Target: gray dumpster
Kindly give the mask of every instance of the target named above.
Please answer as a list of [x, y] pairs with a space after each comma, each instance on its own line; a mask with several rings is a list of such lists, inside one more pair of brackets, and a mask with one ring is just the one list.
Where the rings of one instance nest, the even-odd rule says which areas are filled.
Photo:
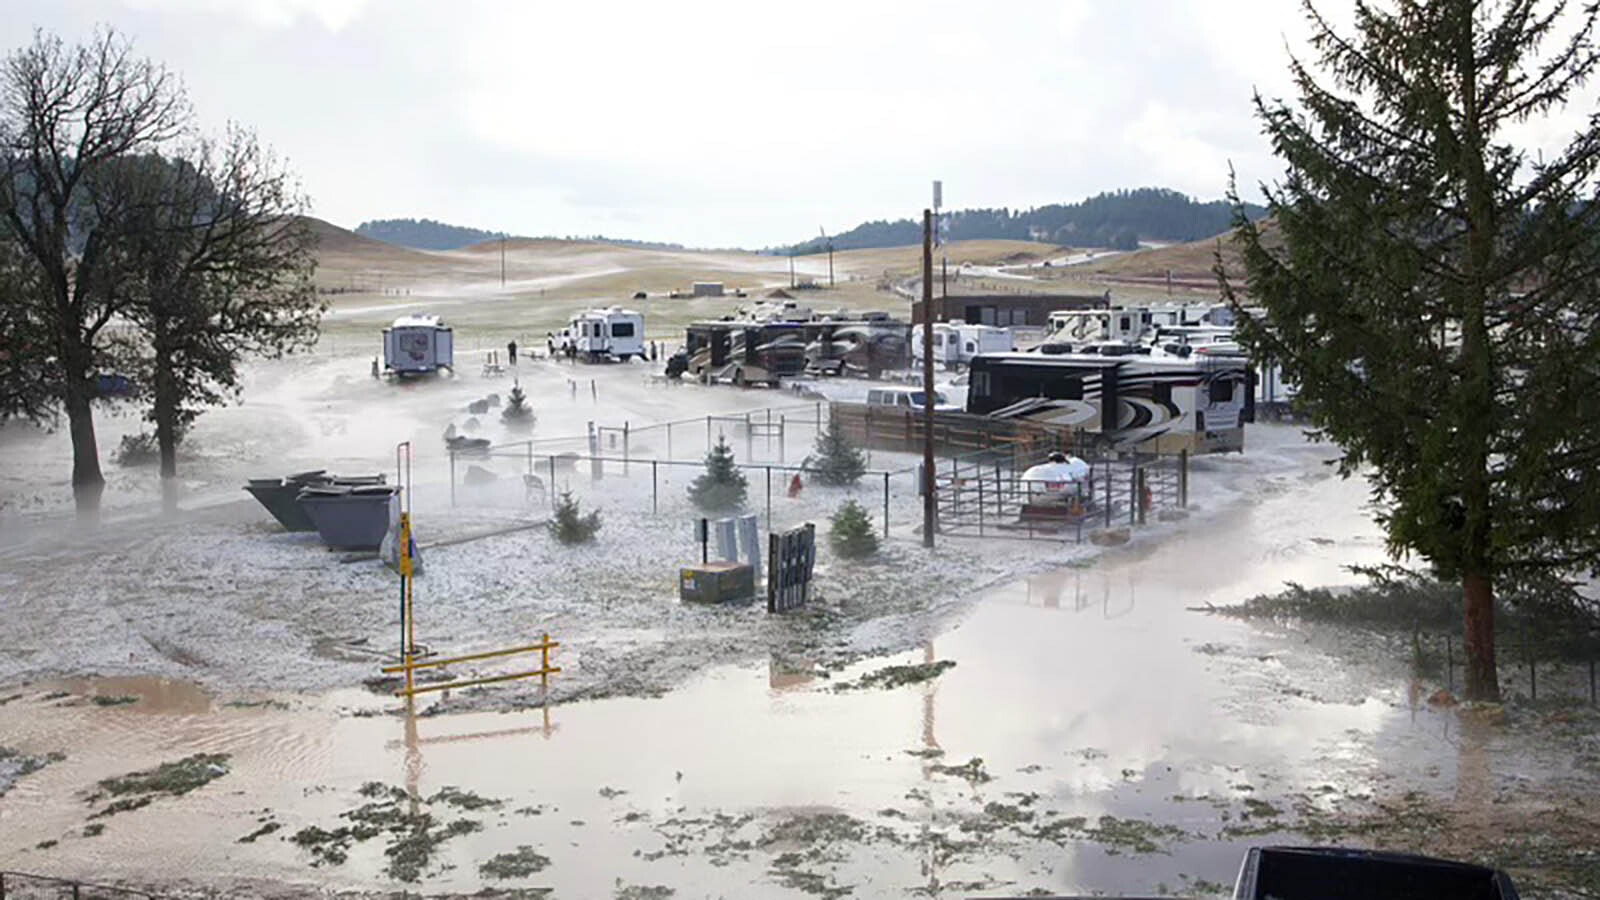
[[377, 550], [389, 528], [391, 504], [398, 503], [398, 487], [382, 484], [355, 486], [327, 484], [305, 486], [298, 495], [299, 504], [314, 525], [324, 543], [332, 549]]
[[250, 479], [245, 489], [287, 530], [293, 532], [316, 531], [316, 526], [299, 504], [298, 496], [305, 487], [331, 485], [352, 487], [384, 484], [386, 477], [383, 473], [360, 476], [329, 476], [325, 470], [314, 470], [290, 475], [284, 478]]

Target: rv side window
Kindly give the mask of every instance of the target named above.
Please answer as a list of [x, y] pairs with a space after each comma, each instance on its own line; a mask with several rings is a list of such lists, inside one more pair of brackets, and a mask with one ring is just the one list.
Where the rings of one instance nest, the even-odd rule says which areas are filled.
[[1220, 378], [1214, 378], [1209, 385], [1209, 399], [1211, 403], [1226, 403], [1231, 402], [1233, 393], [1233, 386], [1231, 381], [1227, 381]]
[[630, 337], [634, 336], [634, 324], [631, 322], [617, 322], [611, 324], [611, 333], [613, 337]]
[[870, 390], [867, 399], [869, 404], [880, 405], [883, 403], [883, 392], [880, 390]]
[[1125, 333], [1131, 330], [1131, 318], [1125, 315], [1120, 317], [1120, 328], [1123, 333]]
[[1171, 383], [1158, 383], [1153, 385], [1152, 392], [1152, 400], [1158, 404], [1171, 405], [1173, 396], [1172, 387]]
[[987, 397], [990, 393], [990, 372], [976, 372], [972, 374], [970, 389], [974, 396], [979, 397]]
[[1064, 377], [1047, 380], [1043, 386], [1043, 393], [1045, 397], [1053, 399], [1076, 400], [1083, 400], [1083, 389], [1081, 377]]

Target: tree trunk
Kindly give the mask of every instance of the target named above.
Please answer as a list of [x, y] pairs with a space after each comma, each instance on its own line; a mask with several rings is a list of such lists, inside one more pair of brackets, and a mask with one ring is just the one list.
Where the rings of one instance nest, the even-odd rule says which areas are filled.
[[70, 374], [66, 378], [64, 405], [69, 421], [69, 431], [73, 448], [73, 463], [72, 482], [75, 504], [80, 517], [97, 517], [104, 488], [104, 480], [100, 466], [91, 406], [94, 393], [92, 377]]
[[176, 447], [178, 440], [178, 424], [179, 412], [173, 387], [173, 378], [168, 357], [157, 351], [154, 372], [155, 383], [153, 412], [160, 459], [160, 477], [164, 511], [174, 511], [177, 507], [178, 483], [176, 477]]
[[1496, 658], [1494, 627], [1494, 601], [1493, 582], [1482, 574], [1469, 574], [1463, 577], [1464, 607], [1464, 641], [1466, 657], [1466, 699], [1497, 702], [1500, 698]]

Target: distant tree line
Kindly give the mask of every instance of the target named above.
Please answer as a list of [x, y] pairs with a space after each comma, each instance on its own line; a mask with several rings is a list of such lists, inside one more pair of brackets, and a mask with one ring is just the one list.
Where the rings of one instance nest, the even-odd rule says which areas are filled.
[[52, 423], [65, 414], [73, 449], [72, 484], [79, 513], [95, 514], [104, 488], [93, 411], [107, 402], [142, 403], [156, 430], [165, 498], [175, 500], [177, 442], [199, 411], [237, 395], [241, 362], [248, 354], [279, 355], [315, 342], [322, 310], [313, 286], [315, 238], [303, 216], [308, 205], [291, 173], [247, 131], [232, 127], [219, 139], [200, 134], [178, 78], [158, 64], [134, 57], [128, 41], [108, 29], [72, 47], [42, 31], [0, 65], [0, 421], [13, 417]]
[[365, 237], [415, 249], [444, 251], [458, 249], [480, 242], [510, 236], [505, 233], [449, 224], [429, 219], [402, 218], [366, 221], [356, 227], [355, 232]]
[[[1232, 208], [1225, 199], [1201, 203], [1182, 193], [1162, 188], [1142, 188], [1103, 193], [1077, 203], [1048, 205], [1031, 209], [985, 208], [948, 212], [946, 237], [950, 240], [1008, 239], [1031, 240], [1081, 247], [1135, 249], [1141, 241], [1193, 241], [1217, 235], [1230, 228]], [[831, 238], [835, 249], [857, 249], [911, 245], [921, 241], [921, 221], [906, 219], [891, 221], [870, 221]], [[821, 237], [771, 251], [781, 255], [801, 255], [825, 251], [828, 243]], [[1263, 208], [1246, 204], [1247, 212], [1255, 219], [1264, 213]]]

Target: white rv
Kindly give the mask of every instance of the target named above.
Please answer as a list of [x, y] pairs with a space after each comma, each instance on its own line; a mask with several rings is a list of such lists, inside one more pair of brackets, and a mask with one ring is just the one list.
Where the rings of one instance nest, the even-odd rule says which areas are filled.
[[575, 315], [561, 335], [561, 346], [572, 346], [577, 356], [592, 361], [607, 359], [625, 360], [633, 356], [647, 358], [642, 314], [616, 307], [583, 311]]
[[1152, 327], [1152, 313], [1144, 308], [1121, 308], [1117, 309], [1099, 309], [1065, 310], [1053, 312], [1048, 317], [1049, 332], [1046, 338], [1047, 343], [1063, 342], [1073, 344], [1088, 342], [1113, 341], [1136, 343], [1145, 338]]
[[390, 327], [383, 330], [384, 369], [387, 373], [400, 376], [430, 374], [440, 369], [453, 369], [453, 333], [437, 315], [418, 315], [397, 318]]
[[[946, 323], [933, 323], [933, 358], [935, 363], [946, 368], [958, 368], [969, 364], [973, 357], [986, 353], [1009, 352], [1015, 349], [1014, 337], [1009, 329], [985, 325], [973, 325], [958, 320]], [[922, 324], [912, 327], [911, 347], [914, 364], [920, 365], [923, 357], [923, 343]]]

